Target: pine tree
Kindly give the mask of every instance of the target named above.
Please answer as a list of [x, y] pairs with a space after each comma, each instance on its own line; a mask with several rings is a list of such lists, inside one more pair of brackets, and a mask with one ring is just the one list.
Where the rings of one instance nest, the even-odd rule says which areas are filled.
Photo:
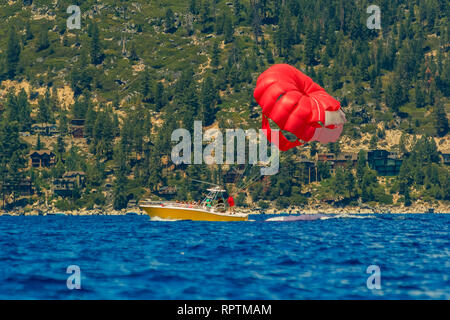
[[138, 61], [139, 59], [139, 57], [136, 50], [135, 42], [132, 42], [130, 52], [130, 60], [134, 61]]
[[46, 123], [50, 122], [51, 118], [51, 111], [50, 100], [48, 94], [48, 90], [45, 97], [40, 99], [39, 102], [37, 120], [40, 123]]
[[219, 66], [220, 60], [220, 53], [217, 42], [214, 42], [212, 50], [211, 65], [216, 68]]
[[190, 2], [189, 9], [192, 14], [197, 15], [199, 13], [198, 10], [197, 4], [197, 0], [190, 0]]
[[37, 139], [36, 146], [36, 150], [41, 150], [43, 147], [43, 143], [42, 145], [40, 134], [38, 134]]
[[16, 110], [14, 110], [15, 117], [19, 124], [19, 127], [21, 131], [30, 131], [31, 127], [32, 120], [31, 117], [31, 108], [30, 104], [28, 100], [28, 96], [24, 89], [22, 89], [17, 97], [16, 102]]
[[65, 142], [63, 136], [59, 135], [57, 138], [56, 152], [61, 156], [60, 157], [65, 153], [66, 147]]
[[171, 8], [169, 8], [166, 10], [164, 22], [165, 30], [166, 33], [172, 33], [176, 30], [175, 25], [175, 19], [174, 14]]
[[19, 60], [21, 49], [18, 37], [14, 27], [11, 23], [9, 30], [7, 42], [6, 55], [6, 72], [9, 79], [13, 79], [15, 77]]
[[25, 38], [28, 42], [28, 40], [32, 40], [34, 38], [34, 34], [32, 32], [31, 27], [30, 20], [27, 20], [25, 26]]
[[232, 21], [230, 17], [228, 16], [226, 16], [224, 22], [224, 31], [225, 43], [229, 43], [233, 41], [234, 39], [234, 29]]
[[74, 104], [72, 106], [72, 114], [74, 119], [84, 119], [86, 118], [87, 106], [87, 102], [83, 99], [76, 99]]
[[361, 188], [362, 181], [367, 167], [366, 163], [366, 159], [367, 155], [365, 151], [364, 150], [360, 150], [358, 154], [358, 157], [356, 171], [356, 180], [358, 184], [359, 187]]
[[421, 89], [419, 84], [416, 84], [415, 91], [415, 103], [417, 108], [421, 108], [425, 106], [425, 97]]
[[91, 104], [88, 104], [88, 108], [86, 114], [86, 119], [84, 129], [84, 134], [87, 140], [87, 143], [90, 144], [92, 138], [93, 140], [94, 136], [94, 128], [97, 117], [97, 113], [94, 109]]
[[449, 130], [449, 125], [447, 115], [443, 104], [439, 102], [435, 104], [434, 109], [434, 115], [436, 123], [436, 130], [438, 137], [442, 137], [446, 136]]
[[315, 48], [316, 44], [314, 38], [314, 30], [312, 24], [310, 24], [307, 29], [306, 35], [306, 39], [304, 52], [305, 58], [305, 63], [308, 65], [312, 65], [315, 61]]
[[46, 49], [49, 48], [50, 44], [48, 37], [48, 30], [46, 26], [44, 24], [41, 29], [41, 31], [38, 43], [37, 51], [41, 51]]
[[164, 106], [165, 102], [164, 101], [164, 87], [163, 83], [159, 81], [156, 86], [155, 91], [155, 103], [156, 111], [160, 111]]
[[100, 38], [99, 29], [97, 23], [93, 23], [92, 26], [92, 34], [90, 42], [90, 47], [91, 63], [95, 65], [101, 64], [103, 60], [103, 50], [100, 42]]
[[208, 76], [204, 81], [202, 86], [201, 93], [202, 114], [204, 118], [206, 127], [213, 123], [215, 114], [214, 113], [214, 104], [216, 100], [216, 94], [212, 78]]
[[113, 204], [114, 209], [119, 210], [127, 207], [128, 200], [127, 196], [126, 187], [128, 182], [127, 175], [129, 169], [127, 164], [125, 155], [124, 151], [124, 147], [125, 147], [123, 143], [119, 143], [117, 147], [115, 148], [114, 153], [114, 160], [116, 168], [116, 179], [114, 185], [114, 190], [113, 195], [114, 199]]
[[143, 99], [144, 102], [154, 102], [155, 100], [153, 93], [154, 87], [154, 82], [152, 78], [148, 66], [144, 72], [143, 79], [141, 87], [141, 92]]
[[407, 206], [411, 206], [412, 202], [411, 200], [409, 188], [406, 188], [406, 189], [404, 193], [404, 205]]
[[7, 182], [15, 186], [24, 178], [25, 174], [24, 168], [26, 167], [26, 157], [27, 145], [19, 139], [19, 127], [17, 121], [10, 122], [4, 118], [0, 123], [0, 181], [2, 185]]

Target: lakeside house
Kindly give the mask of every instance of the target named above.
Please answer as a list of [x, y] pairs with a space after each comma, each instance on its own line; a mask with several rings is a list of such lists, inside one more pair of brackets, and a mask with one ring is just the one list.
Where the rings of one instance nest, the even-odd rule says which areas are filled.
[[30, 156], [29, 162], [30, 166], [34, 168], [44, 168], [49, 167], [55, 164], [56, 162], [55, 158], [56, 158], [54, 153], [52, 151], [48, 150], [32, 150], [30, 153], [29, 158]]
[[31, 179], [27, 177], [27, 178], [20, 179], [19, 181], [15, 181], [9, 180], [5, 181], [2, 185], [2, 195], [9, 194], [13, 192], [14, 192], [16, 196], [29, 196], [33, 194], [34, 194], [33, 184], [32, 183]]
[[353, 153], [341, 152], [337, 156], [333, 153], [318, 153], [316, 157], [316, 162], [325, 162], [329, 163], [331, 172], [333, 175], [338, 168], [345, 168], [349, 166], [353, 168], [356, 167], [357, 162], [358, 158], [358, 154]]
[[334, 169], [335, 169], [339, 167], [343, 168], [349, 166], [354, 167], [352, 168], [356, 167], [358, 158], [358, 154], [354, 153], [345, 153], [343, 152], [338, 155], [334, 161]]
[[85, 119], [72, 119], [71, 122], [71, 126], [70, 131], [74, 139], [75, 138], [84, 138], [84, 131]]
[[371, 169], [376, 170], [379, 175], [386, 176], [391, 176], [398, 175], [402, 164], [402, 160], [397, 153], [386, 151], [388, 150], [377, 149], [379, 150], [372, 150], [368, 152], [367, 157], [367, 161]]
[[176, 186], [163, 186], [159, 188], [157, 192], [158, 195], [169, 200], [173, 198], [176, 194], [177, 190]]
[[324, 162], [329, 161], [331, 162], [335, 160], [336, 158], [335, 154], [333, 153], [318, 153], [316, 157], [317, 161], [321, 161]]
[[[313, 182], [318, 181], [318, 172], [316, 162], [310, 159], [304, 158], [298, 159], [298, 163], [304, 164], [303, 165], [302, 167], [303, 169], [301, 173], [304, 177], [308, 177], [308, 181], [309, 183]], [[297, 176], [296, 176], [296, 178], [301, 178]]]
[[42, 123], [36, 123], [31, 126], [31, 132], [34, 134], [39, 134], [43, 136], [53, 136], [59, 133], [59, 132], [58, 128], [56, 124]]
[[446, 165], [450, 165], [450, 154], [448, 153], [442, 153], [443, 163]]
[[65, 197], [66, 196], [70, 196], [76, 188], [83, 188], [85, 184], [85, 173], [81, 171], [70, 171], [63, 174], [62, 178], [53, 180], [53, 185], [52, 189], [54, 194]]

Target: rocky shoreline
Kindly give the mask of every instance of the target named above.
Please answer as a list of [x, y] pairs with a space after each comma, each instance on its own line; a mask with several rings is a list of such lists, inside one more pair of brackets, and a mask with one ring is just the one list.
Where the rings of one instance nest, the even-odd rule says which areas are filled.
[[[379, 214], [385, 213], [402, 214], [425, 213], [450, 213], [450, 207], [444, 204], [434, 205], [420, 204], [416, 204], [408, 207], [402, 206], [367, 206], [369, 205], [355, 206], [337, 207], [321, 205], [313, 205], [301, 207], [292, 207], [285, 209], [279, 209], [271, 208], [267, 209], [239, 208], [239, 212], [250, 214]], [[58, 215], [85, 216], [108, 215], [108, 216], [129, 215], [146, 215], [146, 213], [138, 207], [133, 207], [120, 210], [95, 208], [90, 210], [86, 209], [63, 211], [51, 208], [46, 208], [41, 205], [30, 210], [14, 210], [8, 211], [0, 210], [0, 216], [4, 215], [15, 216], [35, 216]]]
[[142, 210], [137, 207], [135, 208], [129, 208], [120, 210], [106, 209], [95, 209], [89, 210], [85, 209], [64, 211], [53, 209], [38, 208], [28, 211], [13, 210], [9, 211], [4, 211], [0, 210], [0, 216], [4, 215], [17, 216], [43, 216], [60, 215], [83, 216], [89, 216], [106, 215], [110, 216], [127, 215], [145, 215], [146, 213]]
[[323, 206], [313, 207], [295, 207], [283, 210], [273, 209], [264, 210], [264, 213], [269, 214], [277, 214], [281, 213], [296, 214], [384, 214], [409, 214], [432, 213], [437, 213], [441, 214], [450, 213], [450, 207], [441, 205], [439, 206], [426, 206], [420, 205], [418, 206], [412, 206], [408, 207], [402, 206], [384, 206], [370, 207], [366, 206], [328, 207]]

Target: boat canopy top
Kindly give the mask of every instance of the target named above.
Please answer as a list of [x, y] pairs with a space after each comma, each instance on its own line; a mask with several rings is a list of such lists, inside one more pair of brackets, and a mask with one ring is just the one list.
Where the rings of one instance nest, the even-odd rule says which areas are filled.
[[215, 187], [206, 189], [208, 190], [206, 191], [217, 193], [224, 193], [227, 191], [223, 189], [218, 186]]

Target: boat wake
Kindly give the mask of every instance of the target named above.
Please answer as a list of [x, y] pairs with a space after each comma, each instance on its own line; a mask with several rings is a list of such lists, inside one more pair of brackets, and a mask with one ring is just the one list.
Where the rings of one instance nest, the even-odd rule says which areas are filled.
[[371, 216], [355, 214], [303, 214], [299, 215], [296, 215], [276, 217], [270, 218], [264, 221], [269, 222], [274, 222], [281, 221], [285, 222], [300, 221], [306, 221], [323, 220], [343, 218], [355, 218], [359, 219], [376, 218], [375, 216]]
[[328, 217], [324, 215], [320, 214], [302, 214], [304, 215], [287, 216], [275, 217], [264, 220], [269, 222], [276, 221], [310, 221], [323, 219], [327, 219]]
[[154, 217], [150, 217], [150, 220], [153, 221], [163, 221], [168, 222], [179, 221], [183, 221], [180, 219], [173, 219], [161, 218], [156, 216]]

